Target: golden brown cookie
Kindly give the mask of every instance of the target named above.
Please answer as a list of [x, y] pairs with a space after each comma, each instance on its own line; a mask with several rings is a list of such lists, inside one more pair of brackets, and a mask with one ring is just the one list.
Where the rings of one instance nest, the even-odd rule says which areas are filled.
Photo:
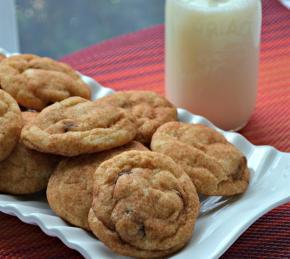
[[116, 106], [124, 109], [128, 111], [135, 117], [136, 121], [137, 131], [136, 140], [141, 142], [145, 144], [150, 144], [151, 138], [153, 134], [159, 126], [167, 122], [172, 121], [176, 121], [177, 115], [176, 107], [163, 97], [153, 92], [147, 91], [124, 91], [122, 92], [117, 92], [111, 95], [102, 98], [96, 101], [101, 102]]
[[52, 103], [65, 99], [72, 96], [79, 96], [88, 99], [90, 98], [90, 89], [81, 79], [79, 75], [69, 66], [63, 63], [55, 61], [49, 58], [36, 56], [37, 55], [24, 54], [10, 57], [3, 60], [0, 64], [0, 82], [1, 88], [9, 93], [17, 100], [18, 104], [28, 109], [41, 110]]
[[184, 171], [188, 174], [195, 185], [199, 193], [207, 195], [223, 195], [225, 196], [238, 194], [246, 191], [249, 181], [249, 171], [246, 159], [242, 153], [234, 146], [230, 143], [219, 133], [215, 130], [199, 124], [190, 124], [179, 122], [171, 122], [163, 125], [156, 131], [152, 138], [151, 147], [153, 151], [159, 152], [167, 155], [183, 167]]
[[2, 54], [0, 54], [0, 62], [6, 58], [6, 56]]
[[97, 168], [102, 162], [111, 158], [116, 155], [129, 150], [149, 150], [139, 142], [134, 141], [121, 147], [98, 153], [63, 159], [59, 164], [50, 178], [47, 189], [47, 198], [50, 206], [56, 214], [73, 225], [89, 230], [88, 219], [88, 213], [92, 203], [93, 181], [93, 176]]
[[74, 156], [87, 153], [92, 153], [101, 151], [124, 145], [134, 139], [136, 132], [134, 121], [130, 115], [125, 111], [119, 108], [99, 105], [97, 103], [89, 101], [79, 97], [71, 97], [58, 103], [56, 103], [42, 110], [34, 122], [23, 129], [21, 136], [23, 143], [28, 147], [42, 152], [62, 155], [67, 156]]
[[116, 156], [111, 159], [104, 162], [99, 166], [95, 174], [94, 185], [93, 203], [89, 213], [89, 225], [94, 234], [107, 246], [117, 253], [122, 255], [143, 258], [150, 258], [166, 256], [179, 250], [190, 240], [199, 211], [199, 200], [194, 186], [187, 175], [184, 172], [172, 159], [162, 154], [148, 151], [128, 151]]
[[[46, 188], [49, 178], [51, 174], [57, 163], [58, 159], [54, 156], [41, 153], [31, 150], [27, 148], [22, 144], [18, 143], [8, 158], [1, 162], [0, 163], [0, 192], [3, 192], [13, 194], [28, 194], [40, 191]], [[35, 113], [26, 112], [22, 113], [25, 124], [28, 123], [38, 115]]]
[[22, 124], [21, 112], [16, 102], [9, 94], [2, 90], [0, 90], [0, 161], [1, 161], [8, 157], [17, 143], [21, 132]]

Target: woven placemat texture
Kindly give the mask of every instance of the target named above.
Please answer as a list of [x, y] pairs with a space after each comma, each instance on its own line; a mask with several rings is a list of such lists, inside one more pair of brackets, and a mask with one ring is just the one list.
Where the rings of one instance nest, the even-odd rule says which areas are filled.
[[[253, 143], [259, 145], [271, 145], [282, 151], [290, 152], [290, 12], [275, 0], [263, 0], [263, 23], [261, 53], [260, 78], [256, 109], [248, 124], [241, 133]], [[117, 90], [140, 89], [152, 90], [164, 94], [164, 27], [160, 25], [155, 27], [119, 37], [85, 49], [64, 57], [62, 60], [70, 64], [76, 69], [85, 74], [94, 78], [102, 84]], [[222, 258], [290, 258], [290, 203], [273, 210], [261, 218], [244, 233], [231, 247]], [[64, 246], [58, 239], [46, 236], [38, 227], [25, 224], [13, 217], [0, 214], [0, 258], [82, 258], [78, 253]]]

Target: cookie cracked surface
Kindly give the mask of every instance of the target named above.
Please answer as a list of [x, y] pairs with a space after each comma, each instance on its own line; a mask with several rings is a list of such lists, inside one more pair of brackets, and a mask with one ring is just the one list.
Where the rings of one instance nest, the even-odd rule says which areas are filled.
[[47, 198], [50, 206], [55, 213], [73, 225], [89, 230], [88, 219], [88, 215], [91, 205], [93, 197], [93, 176], [97, 168], [103, 161], [107, 160], [120, 153], [131, 150], [149, 150], [139, 142], [134, 141], [121, 147], [98, 153], [70, 158], [66, 158], [61, 161], [49, 179], [47, 190]]
[[67, 156], [74, 156], [87, 153], [92, 153], [101, 151], [124, 145], [134, 139], [136, 132], [134, 121], [132, 117], [125, 111], [119, 108], [108, 106], [103, 106], [79, 97], [70, 97], [58, 103], [56, 103], [42, 110], [32, 124], [27, 126], [22, 130], [21, 137], [24, 144], [28, 147], [42, 152], [62, 155]]
[[225, 195], [223, 196], [233, 195], [245, 192], [248, 186], [249, 180], [249, 171], [246, 159], [242, 153], [234, 146], [230, 143], [219, 133], [215, 130], [199, 124], [191, 124], [179, 122], [170, 122], [161, 126], [152, 137], [151, 148], [153, 151], [162, 153], [169, 156], [180, 165], [189, 176], [195, 185], [199, 193], [207, 195]]
[[144, 144], [150, 144], [151, 138], [153, 134], [159, 126], [167, 122], [172, 121], [176, 121], [177, 115], [176, 107], [163, 97], [153, 92], [147, 91], [124, 91], [120, 92], [117, 92], [111, 95], [102, 98], [96, 101], [101, 102], [125, 109], [129, 112], [135, 117], [137, 129], [137, 134], [135, 139], [140, 142]]
[[79, 75], [70, 67], [64, 63], [58, 62], [49, 58], [28, 54], [22, 54], [3, 59], [0, 65], [0, 84], [1, 88], [13, 96], [20, 105], [28, 109], [41, 110], [50, 104], [67, 98], [73, 96], [79, 96], [88, 99], [90, 98], [90, 89], [81, 79]]
[[2, 90], [0, 90], [0, 161], [1, 161], [8, 157], [17, 143], [19, 138], [22, 127], [22, 121], [21, 112], [16, 102], [9, 94]]
[[[12, 152], [4, 161], [0, 162], [0, 192], [3, 192], [13, 194], [28, 194], [37, 192], [42, 190], [46, 188], [48, 180], [58, 161], [58, 158], [54, 156], [37, 152], [29, 149], [19, 142], [16, 146]], [[37, 113], [25, 112], [22, 113], [24, 124], [30, 123], [37, 115]]]
[[128, 151], [102, 163], [98, 168], [95, 174], [94, 185], [93, 203], [89, 213], [89, 225], [94, 234], [106, 245], [114, 251], [122, 255], [131, 256], [141, 258], [150, 258], [166, 256], [179, 250], [188, 242], [191, 237], [199, 210], [199, 200], [194, 186], [187, 175], [184, 172], [172, 159], [162, 154], [148, 151]]

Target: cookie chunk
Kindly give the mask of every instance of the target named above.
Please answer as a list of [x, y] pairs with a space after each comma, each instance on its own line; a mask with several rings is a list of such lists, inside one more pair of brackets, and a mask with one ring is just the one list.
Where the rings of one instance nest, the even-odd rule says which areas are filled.
[[0, 89], [0, 161], [4, 160], [10, 154], [17, 143], [21, 132], [22, 124], [21, 112], [15, 100], [7, 93]]
[[[28, 194], [37, 192], [42, 190], [46, 188], [49, 178], [51, 174], [58, 162], [58, 158], [54, 156], [41, 153], [28, 149], [22, 144], [18, 143], [10, 155], [4, 161], [0, 162], [0, 192], [3, 192], [13, 194]], [[29, 123], [38, 115], [35, 113], [25, 112], [23, 114], [24, 124]]]
[[49, 58], [36, 56], [36, 55], [23, 54], [10, 57], [3, 60], [0, 64], [0, 84], [1, 88], [11, 94], [16, 100], [18, 104], [28, 109], [41, 110], [45, 107], [53, 103], [67, 98], [73, 96], [79, 96], [88, 99], [90, 98], [90, 89], [81, 79], [79, 75], [70, 67], [66, 64], [55, 61]]
[[176, 121], [177, 117], [177, 112], [175, 107], [167, 100], [163, 97], [153, 92], [147, 91], [125, 91], [121, 92], [118, 92], [100, 99], [96, 102], [101, 102], [116, 106], [124, 109], [128, 111], [135, 117], [136, 121], [137, 131], [136, 140], [141, 142], [144, 144], [150, 144], [151, 138], [153, 134], [159, 126], [167, 122], [172, 121]]
[[179, 250], [188, 242], [192, 235], [195, 223], [199, 210], [199, 200], [194, 186], [187, 175], [184, 172], [172, 159], [162, 154], [148, 151], [128, 151], [102, 163], [96, 171], [94, 181], [93, 203], [89, 213], [89, 225], [94, 234], [107, 246], [115, 252], [122, 255], [143, 258], [164, 257]]
[[116, 155], [129, 150], [149, 150], [140, 143], [135, 141], [121, 147], [98, 153], [63, 159], [59, 164], [50, 178], [47, 189], [47, 198], [50, 206], [56, 214], [73, 225], [89, 230], [88, 219], [88, 213], [92, 203], [93, 181], [93, 176], [97, 168], [102, 162], [111, 158]]
[[67, 156], [74, 156], [87, 153], [92, 153], [101, 151], [124, 145], [134, 139], [136, 132], [134, 121], [130, 115], [125, 111], [119, 108], [98, 105], [97, 103], [89, 101], [79, 97], [71, 97], [58, 103], [56, 103], [42, 110], [34, 122], [23, 129], [21, 136], [23, 143], [28, 147], [42, 152], [62, 155]]
[[234, 146], [230, 143], [219, 133], [215, 130], [199, 124], [190, 124], [179, 122], [172, 122], [162, 125], [153, 136], [151, 144], [151, 149], [169, 156], [180, 165], [183, 167], [184, 171], [188, 174], [195, 185], [199, 193], [207, 195], [218, 195], [227, 196], [242, 193], [246, 191], [249, 181], [249, 171], [246, 159], [242, 153]]

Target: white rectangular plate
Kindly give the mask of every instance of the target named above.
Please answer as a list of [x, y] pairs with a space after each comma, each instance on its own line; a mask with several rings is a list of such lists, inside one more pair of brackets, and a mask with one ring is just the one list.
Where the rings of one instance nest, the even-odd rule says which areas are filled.
[[[261, 216], [275, 207], [290, 201], [290, 154], [281, 152], [269, 146], [256, 146], [247, 141], [244, 137], [236, 133], [223, 131], [217, 128], [211, 123], [203, 117], [194, 115], [183, 109], [178, 109], [178, 117], [180, 121], [191, 123], [200, 123], [220, 131], [228, 140], [239, 148], [244, 153], [248, 160], [248, 164], [251, 172], [251, 178], [249, 188], [245, 194], [237, 198], [232, 199], [215, 210], [208, 213], [204, 213], [198, 218], [193, 236], [189, 244], [182, 250], [172, 258], [187, 259], [195, 258], [204, 259], [217, 258], [222, 255], [247, 228]], [[44, 196], [39, 194], [28, 196], [16, 196], [0, 194], [0, 211], [17, 217], [24, 222], [37, 225], [48, 235], [57, 237], [65, 244], [69, 247], [78, 251], [86, 258], [123, 258], [114, 254], [89, 233], [79, 228], [75, 227], [69, 225], [53, 213], [49, 207]], [[96, 99], [112, 93], [112, 89], [103, 87], [91, 78], [82, 75], [82, 79], [92, 88], [92, 98]], [[202, 202], [202, 209], [206, 210], [207, 204], [212, 204], [220, 200], [220, 197], [205, 198]], [[10, 55], [6, 52], [0, 49], [0, 53]]]

